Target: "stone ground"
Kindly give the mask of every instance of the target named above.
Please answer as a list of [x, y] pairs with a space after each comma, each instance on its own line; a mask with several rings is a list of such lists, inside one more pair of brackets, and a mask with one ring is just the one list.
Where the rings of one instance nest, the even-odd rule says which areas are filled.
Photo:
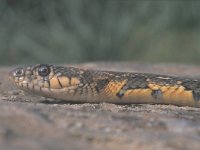
[[[143, 104], [131, 105], [118, 105], [106, 103], [96, 104], [82, 103], [84, 104], [71, 104], [57, 101], [47, 100], [45, 98], [25, 93], [14, 87], [7, 79], [8, 72], [12, 67], [0, 67], [0, 150], [21, 150], [32, 149], [42, 150], [65, 149], [76, 150], [80, 149], [84, 150], [91, 149], [95, 150], [106, 149], [136, 149], [141, 150], [145, 149], [152, 150], [160, 149], [165, 150], [185, 150], [187, 149], [200, 150], [200, 109], [189, 107], [179, 107], [171, 105], [147, 105]], [[166, 64], [152, 65], [133, 63], [87, 63], [89, 64], [77, 65], [88, 68], [94, 68], [110, 70], [148, 72], [186, 76], [198, 77], [200, 74], [200, 67], [188, 65]]]

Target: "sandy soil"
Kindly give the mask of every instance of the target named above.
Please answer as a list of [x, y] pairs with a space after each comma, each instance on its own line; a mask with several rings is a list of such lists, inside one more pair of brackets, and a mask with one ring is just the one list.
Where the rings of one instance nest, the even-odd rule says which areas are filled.
[[[200, 109], [189, 107], [179, 107], [171, 105], [123, 105], [118, 105], [106, 103], [96, 104], [91, 104], [87, 103], [81, 104], [72, 104], [50, 100], [37, 96], [26, 93], [14, 87], [7, 78], [8, 72], [12, 67], [1, 67], [0, 72], [0, 149], [5, 150], [13, 149], [18, 150], [35, 149], [39, 150], [46, 149], [50, 150], [57, 149], [83, 150], [90, 149], [98, 150], [99, 149], [138, 149], [142, 150], [144, 149], [153, 150], [157, 149], [168, 150], [182, 150], [187, 149], [200, 150]], [[89, 68], [95, 68], [107, 70], [133, 71], [140, 72], [148, 72], [197, 77], [200, 75], [200, 67], [188, 65], [169, 64], [151, 65], [132, 63], [87, 63], [79, 66]]]

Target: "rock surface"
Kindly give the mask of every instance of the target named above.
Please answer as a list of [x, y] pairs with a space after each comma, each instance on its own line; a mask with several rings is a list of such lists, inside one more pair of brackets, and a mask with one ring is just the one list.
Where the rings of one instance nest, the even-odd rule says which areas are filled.
[[[91, 104], [87, 103], [81, 104], [72, 104], [61, 102], [57, 102], [23, 92], [14, 87], [7, 78], [8, 72], [10, 68], [5, 67], [0, 69], [0, 149], [5, 150], [13, 149], [18, 150], [35, 149], [39, 150], [46, 149], [50, 150], [57, 149], [69, 149], [76, 150], [80, 149], [84, 150], [89, 149], [99, 150], [102, 149], [125, 149], [156, 150], [154, 149], [171, 150], [175, 149], [180, 150], [187, 149], [200, 150], [200, 109], [189, 107], [179, 107], [171, 105], [147, 105], [143, 104], [131, 105], [118, 105], [106, 103], [96, 104]], [[157, 65], [153, 65], [126, 63], [90, 63], [77, 66], [110, 70], [150, 72], [156, 73], [198, 77], [200, 74], [200, 67], [184, 65], [165, 64]]]

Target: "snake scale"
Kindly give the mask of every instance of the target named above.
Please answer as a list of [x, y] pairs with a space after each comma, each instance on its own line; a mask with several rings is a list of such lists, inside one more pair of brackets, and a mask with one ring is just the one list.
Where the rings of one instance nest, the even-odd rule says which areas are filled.
[[41, 64], [37, 65], [33, 65], [22, 67], [17, 68], [11, 71], [9, 75], [12, 80], [20, 89], [40, 95], [47, 97], [52, 98], [69, 101], [70, 102], [91, 102], [93, 103], [106, 102], [124, 104], [134, 104], [138, 103], [143, 104], [170, 104], [180, 106], [185, 106], [200, 107], [200, 80], [162, 75], [140, 73], [120, 72], [106, 71], [90, 70], [71, 67], [67, 67], [57, 66], [46, 64]]

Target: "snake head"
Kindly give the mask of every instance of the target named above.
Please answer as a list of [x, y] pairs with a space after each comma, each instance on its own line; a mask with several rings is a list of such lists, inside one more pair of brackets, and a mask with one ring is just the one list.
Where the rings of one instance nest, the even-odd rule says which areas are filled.
[[48, 83], [46, 86], [46, 82], [49, 82], [50, 78], [51, 80], [55, 74], [54, 71], [54, 66], [52, 65], [43, 64], [39, 64], [39, 65], [32, 66], [32, 65], [29, 66], [19, 67], [11, 71], [9, 74], [10, 79], [20, 88], [23, 89], [28, 89], [32, 90], [40, 88], [49, 87]]
[[23, 90], [35, 93], [46, 96], [48, 97], [48, 96], [52, 97], [59, 98], [59, 95], [61, 95], [62, 91], [66, 93], [68, 92], [73, 93], [73, 90], [79, 86], [80, 86], [80, 81], [78, 77], [80, 76], [81, 72], [81, 71], [75, 68], [71, 67], [63, 67], [45, 64], [41, 64], [37, 65], [27, 66], [17, 68], [13, 70], [9, 73], [9, 76], [16, 86]]

